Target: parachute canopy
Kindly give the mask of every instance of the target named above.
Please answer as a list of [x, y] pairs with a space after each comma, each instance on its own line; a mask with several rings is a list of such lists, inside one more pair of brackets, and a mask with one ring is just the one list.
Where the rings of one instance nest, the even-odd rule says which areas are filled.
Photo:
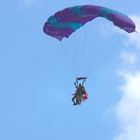
[[68, 38], [72, 33], [81, 27], [88, 22], [96, 18], [97, 17], [103, 17], [113, 22], [114, 25], [117, 26], [122, 29], [129, 33], [134, 32], [135, 30], [135, 25], [133, 21], [127, 16], [117, 11], [107, 8], [101, 6], [89, 5], [83, 5], [79, 6], [76, 6], [67, 8], [63, 10], [56, 12], [53, 16], [49, 17], [47, 21], [44, 25], [43, 29], [45, 33], [61, 41], [64, 37]]

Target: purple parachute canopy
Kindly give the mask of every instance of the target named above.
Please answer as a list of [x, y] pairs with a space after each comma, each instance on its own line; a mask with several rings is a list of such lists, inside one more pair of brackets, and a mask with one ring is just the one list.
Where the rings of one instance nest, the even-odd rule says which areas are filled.
[[83, 6], [78, 6], [70, 7], [60, 11], [56, 12], [53, 16], [49, 17], [47, 21], [44, 25], [43, 29], [45, 33], [60, 40], [61, 40], [65, 37], [67, 38], [75, 31], [88, 22], [96, 18], [97, 17], [103, 17], [113, 22], [114, 25], [117, 26], [122, 29], [129, 33], [134, 32], [135, 30], [135, 25], [133, 21], [127, 16], [117, 11], [107, 8], [99, 6], [91, 5], [81, 5]]

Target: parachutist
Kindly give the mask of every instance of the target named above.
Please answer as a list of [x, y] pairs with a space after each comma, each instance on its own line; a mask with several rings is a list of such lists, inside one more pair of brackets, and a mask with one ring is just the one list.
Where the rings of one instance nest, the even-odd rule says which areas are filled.
[[[116, 26], [125, 31], [128, 33], [136, 32], [136, 26], [133, 20], [129, 17], [128, 16], [113, 9], [108, 8], [103, 6], [93, 5], [77, 5], [79, 6], [74, 6], [65, 8], [58, 11], [49, 17], [45, 23], [44, 24], [43, 29], [44, 33], [61, 41], [64, 39], [62, 38], [68, 38], [75, 32], [83, 26], [87, 24], [88, 22], [93, 21], [97, 18], [100, 17], [104, 18], [113, 23], [112, 25]], [[75, 105], [79, 104], [83, 101], [87, 99], [87, 95], [85, 89], [83, 85], [87, 78], [88, 77], [78, 77], [77, 79], [76, 77], [76, 81], [74, 84], [76, 88], [76, 92], [75, 92], [73, 97], [72, 100], [74, 104]], [[82, 83], [78, 84], [78, 82], [79, 81]], [[102, 31], [102, 27], [100, 30]], [[88, 36], [90, 37], [90, 33]], [[104, 24], [104, 22], [101, 23]], [[78, 40], [81, 41], [81, 39]], [[80, 50], [80, 45], [79, 48]]]
[[[75, 105], [82, 104], [80, 103], [88, 98], [84, 85], [85, 80], [86, 82], [87, 77], [79, 77], [81, 78], [76, 78], [76, 82], [74, 82], [74, 83], [76, 90], [76, 92], [72, 95], [74, 95], [72, 99], [73, 103], [73, 105]], [[79, 80], [83, 80], [82, 83], [78, 83]]]

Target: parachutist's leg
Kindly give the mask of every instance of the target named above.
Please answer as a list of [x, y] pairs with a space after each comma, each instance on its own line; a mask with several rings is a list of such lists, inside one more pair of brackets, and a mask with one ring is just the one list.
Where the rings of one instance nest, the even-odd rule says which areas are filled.
[[78, 95], [76, 98], [76, 104], [81, 104], [81, 99]]
[[75, 95], [72, 99], [73, 105], [76, 105], [75, 98], [76, 100], [76, 96]]
[[81, 104], [81, 97], [79, 97], [79, 104]]
[[79, 100], [77, 96], [76, 99], [76, 105], [79, 104]]

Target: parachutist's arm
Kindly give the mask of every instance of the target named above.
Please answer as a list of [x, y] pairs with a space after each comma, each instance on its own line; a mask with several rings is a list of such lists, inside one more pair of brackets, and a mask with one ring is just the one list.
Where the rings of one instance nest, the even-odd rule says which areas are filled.
[[74, 84], [77, 89], [78, 87], [76, 81]]
[[78, 80], [76, 78], [76, 82], [74, 84], [77, 89], [78, 87]]
[[82, 87], [83, 86], [86, 80], [85, 78], [82, 83]]
[[78, 80], [76, 78], [76, 85], [78, 88]]

